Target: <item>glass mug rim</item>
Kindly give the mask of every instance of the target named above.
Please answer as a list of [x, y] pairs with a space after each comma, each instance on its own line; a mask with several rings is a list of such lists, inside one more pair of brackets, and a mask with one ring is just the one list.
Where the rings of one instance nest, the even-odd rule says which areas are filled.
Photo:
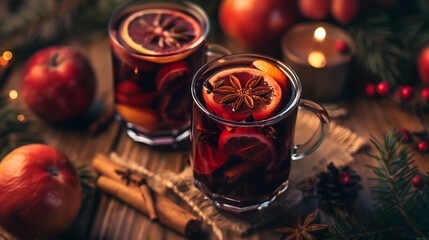
[[[266, 56], [258, 54], [246, 53], [237, 53], [218, 58], [211, 61], [203, 65], [195, 74], [192, 80], [191, 87], [191, 94], [194, 102], [202, 113], [211, 119], [219, 123], [226, 125], [230, 127], [257, 127], [263, 125], [272, 125], [282, 120], [288, 116], [298, 105], [301, 97], [302, 87], [301, 83], [296, 73], [292, 69], [291, 67], [276, 59]], [[245, 58], [262, 59], [274, 64], [276, 67], [280, 67], [283, 71], [284, 70], [295, 91], [292, 97], [283, 109], [270, 118], [262, 120], [249, 122], [239, 122], [225, 119], [214, 114], [207, 109], [202, 103], [199, 99], [196, 87], [196, 85], [199, 80], [200, 75], [202, 75], [211, 65], [215, 64], [220, 60], [228, 60], [234, 58]]]
[[[206, 12], [203, 8], [196, 4], [191, 2], [182, 0], [176, 1], [175, 0], [169, 1], [162, 0], [155, 2], [130, 2], [123, 5], [116, 10], [109, 19], [108, 26], [108, 34], [111, 41], [117, 46], [123, 50], [137, 55], [149, 57], [161, 58], [180, 55], [186, 52], [191, 51], [197, 49], [200, 45], [204, 43], [209, 33], [210, 29], [210, 22], [208, 16]], [[158, 7], [170, 7], [176, 10], [182, 10], [194, 17], [198, 21], [202, 20], [200, 23], [203, 31], [200, 37], [194, 43], [190, 45], [186, 48], [178, 52], [166, 54], [147, 54], [136, 51], [130, 48], [126, 48], [120, 43], [118, 41], [112, 32], [113, 25], [118, 16], [131, 6], [153, 6], [153, 8]]]

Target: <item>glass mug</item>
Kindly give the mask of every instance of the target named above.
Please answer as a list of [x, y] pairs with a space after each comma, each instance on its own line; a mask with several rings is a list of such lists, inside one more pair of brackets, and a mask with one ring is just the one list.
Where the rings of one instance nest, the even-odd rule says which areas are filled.
[[153, 3], [134, 1], [116, 11], [109, 20], [108, 28], [112, 55], [116, 117], [123, 122], [127, 133], [134, 141], [141, 142], [151, 145], [174, 145], [188, 139], [190, 134], [191, 98], [189, 90], [192, 77], [197, 70], [206, 62], [206, 56], [212, 54], [223, 55], [231, 53], [222, 47], [214, 45], [208, 45], [206, 39], [210, 29], [210, 24], [206, 12], [200, 7], [190, 2], [164, 1]]
[[[322, 106], [309, 100], [301, 99], [301, 83], [297, 76], [290, 67], [275, 59], [255, 54], [233, 54], [210, 62], [204, 65], [195, 75], [192, 82], [191, 89], [193, 100], [193, 112], [191, 138], [192, 143], [191, 162], [193, 169], [195, 184], [200, 190], [211, 199], [215, 206], [225, 211], [236, 214], [266, 207], [280, 194], [287, 189], [290, 170], [291, 160], [298, 160], [316, 150], [324, 139], [329, 128], [329, 116]], [[320, 126], [311, 139], [301, 145], [294, 145], [294, 135], [298, 109], [312, 111], [320, 121]]]

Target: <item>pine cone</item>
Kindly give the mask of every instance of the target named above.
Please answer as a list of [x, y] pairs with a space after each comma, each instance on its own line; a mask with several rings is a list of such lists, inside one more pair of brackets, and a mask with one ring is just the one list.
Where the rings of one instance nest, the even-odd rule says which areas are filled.
[[359, 175], [354, 171], [348, 167], [343, 167], [340, 171], [336, 168], [332, 162], [328, 166], [328, 172], [323, 172], [317, 175], [318, 180], [317, 187], [317, 191], [320, 201], [324, 204], [335, 207], [341, 207], [346, 205], [350, 203], [356, 199], [358, 195], [358, 190], [361, 189], [361, 185], [359, 183], [361, 179]]

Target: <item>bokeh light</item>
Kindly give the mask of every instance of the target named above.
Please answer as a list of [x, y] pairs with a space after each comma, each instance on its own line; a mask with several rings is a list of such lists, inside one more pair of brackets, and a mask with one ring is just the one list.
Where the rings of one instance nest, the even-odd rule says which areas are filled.
[[25, 116], [23, 114], [19, 114], [18, 116], [17, 114], [17, 120], [21, 122], [25, 121]]
[[9, 61], [3, 58], [5, 57], [1, 56], [0, 57], [0, 65], [3, 66], [7, 65]]
[[17, 99], [18, 95], [18, 92], [15, 90], [11, 90], [9, 93], [10, 100], [11, 99]]
[[10, 51], [7, 51], [3, 52], [3, 58], [7, 61], [11, 60], [13, 56], [13, 55]]

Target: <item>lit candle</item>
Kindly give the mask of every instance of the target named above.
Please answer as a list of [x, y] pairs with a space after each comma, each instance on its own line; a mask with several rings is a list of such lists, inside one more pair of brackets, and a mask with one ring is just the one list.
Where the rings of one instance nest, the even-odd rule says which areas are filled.
[[[325, 66], [326, 64], [326, 59], [324, 53], [320, 51], [313, 51], [309, 53], [308, 57], [308, 61], [310, 65], [316, 68], [321, 68]], [[321, 43], [325, 40], [326, 36], [326, 32], [325, 28], [321, 27], [319, 27], [314, 31], [313, 38], [317, 43]]]
[[[348, 69], [355, 50], [353, 41], [347, 33], [338, 27], [333, 25], [321, 22], [313, 23], [302, 23], [294, 25], [283, 37], [281, 43], [284, 56], [284, 62], [292, 67], [297, 74], [301, 81], [303, 86], [303, 96], [312, 98], [319, 101], [332, 101], [340, 97], [346, 81]], [[335, 43], [339, 40], [345, 41], [349, 47], [349, 51], [345, 53], [335, 50]]]

